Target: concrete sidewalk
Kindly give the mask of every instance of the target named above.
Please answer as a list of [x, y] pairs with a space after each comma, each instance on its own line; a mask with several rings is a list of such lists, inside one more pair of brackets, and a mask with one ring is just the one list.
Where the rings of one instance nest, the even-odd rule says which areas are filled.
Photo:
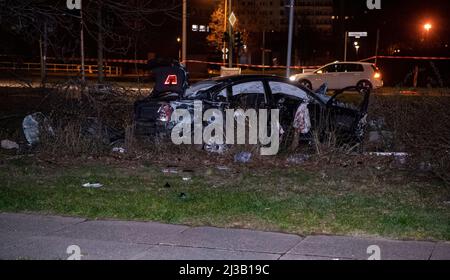
[[14, 260], [19, 259], [49, 259], [64, 260], [69, 257], [67, 250], [69, 246], [75, 245], [81, 248], [81, 259], [86, 260], [98, 259], [106, 260], [256, 260], [367, 260], [370, 256], [367, 252], [369, 246], [374, 245], [380, 247], [381, 260], [450, 260], [450, 243], [438, 242], [393, 241], [393, 240], [335, 236], [315, 236], [301, 237], [296, 235], [246, 230], [180, 226], [148, 222], [102, 221], [94, 221], [77, 218], [1, 213], [0, 218], [0, 259]]

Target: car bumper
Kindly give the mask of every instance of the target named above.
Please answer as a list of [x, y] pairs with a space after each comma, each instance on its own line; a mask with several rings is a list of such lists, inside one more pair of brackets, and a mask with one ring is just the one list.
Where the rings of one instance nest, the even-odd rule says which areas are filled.
[[380, 88], [384, 86], [384, 81], [382, 80], [376, 80], [372, 81], [373, 88], [375, 89]]

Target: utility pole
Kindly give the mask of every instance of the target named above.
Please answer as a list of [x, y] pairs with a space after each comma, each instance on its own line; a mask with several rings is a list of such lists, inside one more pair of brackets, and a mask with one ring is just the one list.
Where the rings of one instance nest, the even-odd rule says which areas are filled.
[[263, 30], [262, 39], [262, 67], [263, 65], [262, 71], [264, 75], [265, 73], [265, 65], [266, 49], [265, 47], [266, 43], [266, 37], [265, 39], [266, 32], [267, 31]]
[[290, 0], [290, 5], [289, 3], [290, 8], [289, 25], [288, 44], [287, 58], [287, 62], [286, 77], [289, 78], [291, 73], [292, 54], [293, 34], [294, 20], [294, 16], [295, 0]]
[[[226, 33], [227, 31], [228, 12], [228, 0], [224, 0], [224, 28], [223, 32]], [[224, 37], [223, 42], [223, 63], [225, 67], [227, 55], [227, 43]]]
[[[234, 50], [233, 41], [233, 26], [230, 21], [229, 28], [229, 33], [230, 37], [229, 42], [229, 68], [232, 68], [233, 66], [233, 54]], [[229, 16], [231, 16], [232, 10], [232, 0], [227, 0], [229, 1], [228, 8], [228, 12]], [[229, 20], [229, 18], [227, 15], [227, 20]]]
[[182, 28], [182, 62], [185, 66], [186, 65], [187, 57], [187, 0], [183, 0], [182, 23], [183, 27]]
[[344, 42], [345, 46], [344, 47], [344, 62], [348, 61], [347, 60], [347, 56], [348, 42], [348, 33], [346, 30], [345, 34], [345, 38]]
[[380, 29], [377, 29], [377, 37], [376, 42], [375, 57], [375, 65], [377, 65], [379, 52], [380, 35]]
[[80, 25], [81, 23], [80, 30], [80, 42], [81, 62], [81, 76], [82, 82], [85, 82], [85, 63], [84, 42], [84, 24], [82, 6], [82, 0], [74, 0], [76, 1], [71, 0], [67, 0], [66, 5], [69, 10], [79, 10], [80, 12]]
[[80, 0], [80, 11], [81, 29], [80, 39], [81, 51], [81, 78], [84, 83], [86, 81], [85, 66], [85, 59], [84, 40], [84, 23], [83, 16], [82, 1]]

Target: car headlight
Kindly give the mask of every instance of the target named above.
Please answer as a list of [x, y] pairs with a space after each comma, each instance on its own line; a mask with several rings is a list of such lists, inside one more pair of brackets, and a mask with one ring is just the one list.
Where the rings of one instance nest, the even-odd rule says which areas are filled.
[[296, 76], [292, 76], [288, 79], [290, 79], [290, 81], [295, 82], [296, 80]]

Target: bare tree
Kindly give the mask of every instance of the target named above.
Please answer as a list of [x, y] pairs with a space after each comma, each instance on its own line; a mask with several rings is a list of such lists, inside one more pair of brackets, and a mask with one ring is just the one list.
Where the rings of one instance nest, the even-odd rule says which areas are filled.
[[100, 0], [96, 1], [90, 1], [83, 9], [83, 15], [85, 19], [85, 27], [88, 33], [97, 43], [98, 77], [99, 82], [103, 82], [105, 77], [104, 70], [104, 53], [126, 54], [132, 47], [136, 47], [137, 43], [132, 41], [137, 40], [139, 34], [150, 28], [161, 24], [160, 17], [153, 17], [156, 15], [163, 15], [174, 18], [179, 18], [179, 13], [178, 9], [180, 5], [179, 1], [172, 0], [168, 1], [136, 0], [121, 1], [111, 0]]
[[[44, 86], [47, 78], [46, 67], [49, 47], [55, 49], [56, 33], [71, 32], [72, 25], [64, 18], [60, 8], [55, 1], [43, 0], [0, 0], [0, 22], [2, 27], [16, 34], [23, 36], [32, 43], [39, 43], [41, 70], [41, 81]], [[57, 29], [63, 30], [58, 32]]]
[[[83, 28], [92, 40], [97, 43], [98, 77], [100, 82], [104, 82], [104, 53], [127, 54], [131, 48], [137, 44], [132, 42], [138, 34], [161, 24], [161, 18], [167, 17], [180, 18], [179, 10], [180, 2], [175, 0], [162, 1], [144, 0], [128, 0], [124, 1], [112, 0], [94, 0], [90, 1], [84, 0], [83, 5]], [[78, 57], [80, 20], [80, 12], [71, 12], [66, 5], [66, 1], [46, 0], [0, 0], [0, 21], [2, 28], [6, 28], [13, 32], [26, 38], [31, 42], [39, 43], [41, 62], [41, 80], [45, 84], [46, 76], [46, 63], [50, 47], [54, 54], [60, 53], [62, 58], [69, 54], [73, 57]]]

